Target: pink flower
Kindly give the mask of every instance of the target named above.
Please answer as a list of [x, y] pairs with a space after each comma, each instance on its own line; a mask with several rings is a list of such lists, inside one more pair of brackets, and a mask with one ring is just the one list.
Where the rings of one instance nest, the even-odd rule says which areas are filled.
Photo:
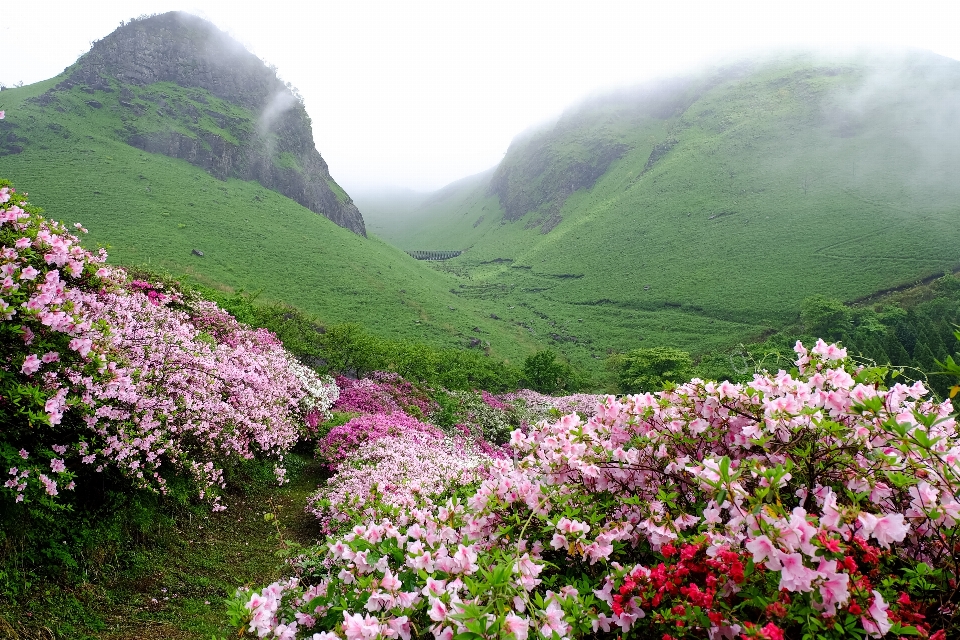
[[358, 614], [349, 615], [345, 610], [343, 613], [344, 617], [343, 628], [347, 640], [371, 640], [377, 637], [380, 633], [380, 625], [378, 619], [367, 614], [365, 618]]
[[38, 371], [41, 365], [41, 361], [35, 354], [31, 354], [25, 358], [25, 359], [20, 371], [27, 375], [33, 375], [37, 371]]
[[812, 582], [817, 576], [817, 572], [804, 566], [802, 554], [798, 553], [787, 554], [777, 551], [778, 558], [782, 566], [781, 571], [780, 589], [785, 589], [795, 592], [808, 592], [812, 590]]
[[407, 616], [402, 616], [400, 617], [391, 619], [387, 621], [387, 626], [389, 630], [383, 634], [394, 638], [398, 637], [402, 640], [410, 640], [412, 628]]
[[92, 340], [88, 338], [73, 338], [69, 344], [69, 348], [78, 352], [82, 357], [86, 357], [92, 349]]
[[874, 601], [868, 609], [869, 617], [865, 616], [861, 617], [861, 622], [868, 635], [875, 637], [881, 637], [885, 636], [892, 626], [887, 613], [888, 606], [884, 601], [881, 595], [877, 590], [872, 591], [874, 597]]
[[20, 276], [19, 276], [21, 280], [33, 280], [40, 272], [32, 266], [29, 265], [22, 270]]
[[864, 512], [857, 517], [863, 525], [863, 535], [867, 537], [872, 535], [880, 545], [887, 549], [892, 542], [902, 542], [909, 530], [909, 524], [904, 522], [904, 515], [900, 513], [892, 513], [879, 518], [872, 514]]
[[447, 619], [448, 610], [445, 604], [440, 600], [436, 598], [430, 598], [430, 610], [429, 615], [430, 619], [436, 622], [442, 622]]
[[836, 607], [844, 605], [849, 600], [849, 576], [845, 573], [836, 571], [837, 561], [832, 560], [828, 561], [821, 561], [818, 572], [826, 578], [820, 585], [819, 590], [825, 615], [832, 616], [836, 614]]
[[746, 543], [745, 547], [753, 554], [753, 559], [754, 563], [766, 562], [769, 567], [774, 570], [779, 570], [781, 567], [780, 562], [777, 556], [777, 549], [766, 535], [762, 535]]
[[543, 611], [544, 617], [544, 623], [539, 632], [546, 638], [551, 638], [554, 632], [558, 633], [560, 636], [564, 636], [568, 630], [568, 626], [563, 617], [564, 614], [562, 609], [559, 605], [556, 600], [552, 600], [546, 610]]
[[61, 459], [53, 459], [50, 463], [51, 468], [53, 472], [58, 473], [62, 472], [66, 469], [64, 461]]
[[528, 635], [529, 625], [529, 621], [524, 617], [518, 616], [512, 612], [506, 615], [504, 622], [504, 628], [506, 632], [513, 635], [518, 640], [526, 640]]
[[846, 349], [839, 348], [834, 344], [827, 344], [821, 339], [819, 339], [812, 351], [815, 354], [821, 355], [826, 361], [840, 360], [847, 357], [847, 353]]

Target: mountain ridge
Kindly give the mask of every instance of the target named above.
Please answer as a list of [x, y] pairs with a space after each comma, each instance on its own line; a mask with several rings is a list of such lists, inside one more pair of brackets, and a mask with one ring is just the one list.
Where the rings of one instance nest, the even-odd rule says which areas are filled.
[[613, 97], [594, 97], [565, 111], [555, 123], [519, 135], [489, 181], [410, 215], [411, 225], [383, 238], [404, 249], [437, 248], [464, 251], [458, 258], [430, 265], [461, 277], [460, 295], [486, 301], [496, 313], [525, 306], [533, 317], [529, 330], [552, 337], [552, 345], [573, 360], [602, 357], [606, 350], [661, 344], [698, 352], [750, 340], [797, 320], [803, 299], [818, 295], [852, 301], [958, 268], [960, 176], [960, 62], [921, 51], [841, 56], [794, 54], [720, 67], [670, 83], [644, 105], [642, 91], [619, 90]]
[[[62, 80], [36, 99], [41, 107], [59, 109], [62, 93], [77, 89], [91, 96], [86, 104], [98, 110], [108, 109], [118, 116], [116, 132], [122, 141], [148, 152], [179, 158], [201, 167], [222, 181], [229, 177], [256, 181], [359, 235], [366, 236], [364, 219], [350, 197], [331, 177], [328, 166], [314, 144], [311, 122], [302, 103], [268, 66], [213, 24], [185, 12], [172, 12], [129, 21], [99, 41], [64, 72]], [[146, 113], [158, 116], [152, 126], [139, 126], [137, 122]], [[199, 88], [223, 101], [224, 105], [210, 105], [206, 95], [191, 90]]]

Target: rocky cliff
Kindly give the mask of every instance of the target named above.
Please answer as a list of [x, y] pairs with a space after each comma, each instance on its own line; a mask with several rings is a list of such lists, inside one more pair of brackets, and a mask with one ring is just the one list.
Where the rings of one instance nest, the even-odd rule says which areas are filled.
[[79, 89], [99, 98], [85, 103], [92, 109], [110, 108], [119, 114], [118, 133], [127, 144], [152, 152], [180, 158], [201, 167], [220, 179], [231, 177], [257, 181], [362, 236], [366, 236], [363, 217], [348, 195], [332, 180], [327, 165], [315, 147], [310, 120], [301, 101], [277, 77], [275, 72], [233, 39], [209, 22], [186, 13], [172, 12], [129, 22], [98, 42], [65, 73], [66, 78], [38, 100], [55, 108], [59, 92]]

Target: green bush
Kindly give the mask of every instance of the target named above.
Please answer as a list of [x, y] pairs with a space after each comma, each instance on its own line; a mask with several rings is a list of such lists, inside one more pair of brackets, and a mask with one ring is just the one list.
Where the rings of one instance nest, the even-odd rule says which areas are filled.
[[690, 379], [693, 367], [691, 358], [688, 353], [672, 347], [638, 348], [623, 354], [612, 355], [608, 362], [615, 375], [621, 393], [655, 392], [662, 390], [669, 385]]

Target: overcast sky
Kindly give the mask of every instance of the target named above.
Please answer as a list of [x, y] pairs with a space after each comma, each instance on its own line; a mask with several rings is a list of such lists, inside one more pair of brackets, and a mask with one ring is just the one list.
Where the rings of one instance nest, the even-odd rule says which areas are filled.
[[313, 122], [315, 140], [334, 177], [349, 191], [369, 185], [390, 185], [429, 191], [497, 164], [516, 133], [553, 116], [579, 98], [597, 90], [682, 70], [738, 51], [790, 46], [836, 47], [860, 43], [896, 47], [918, 47], [960, 60], [960, 1], [728, 0], [719, 3], [698, 0], [566, 1], [445, 0], [390, 2], [358, 0], [186, 1], [110, 0], [54, 2], [7, 0], [0, 30], [0, 82], [29, 84], [56, 75], [124, 20], [141, 15], [182, 9], [211, 20], [279, 70], [281, 77], [299, 89]]

